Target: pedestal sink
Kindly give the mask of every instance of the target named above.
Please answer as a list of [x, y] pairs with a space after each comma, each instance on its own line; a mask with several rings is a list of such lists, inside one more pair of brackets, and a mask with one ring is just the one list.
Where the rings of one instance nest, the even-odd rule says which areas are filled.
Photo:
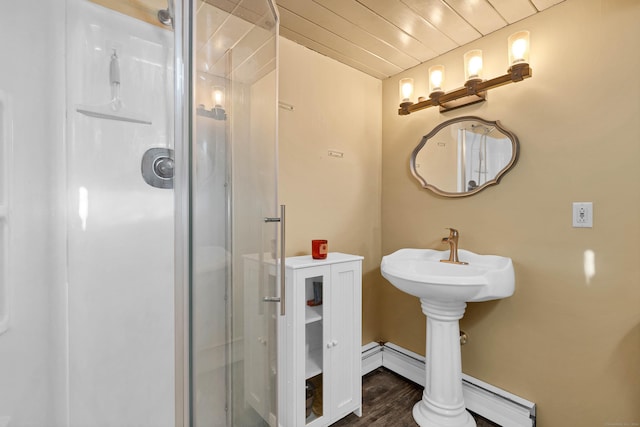
[[383, 257], [381, 265], [382, 275], [397, 288], [420, 299], [422, 310], [427, 317], [426, 372], [425, 387], [422, 400], [414, 405], [413, 414], [415, 421], [422, 427], [475, 427], [476, 423], [465, 407], [462, 391], [462, 378], [459, 330], [459, 321], [463, 316], [467, 302], [479, 302], [509, 297], [513, 294], [515, 283], [513, 266], [510, 258], [491, 255], [480, 255], [464, 250], [458, 250], [459, 259], [468, 265], [439, 262], [449, 258], [450, 251], [439, 251], [427, 249], [402, 249]]

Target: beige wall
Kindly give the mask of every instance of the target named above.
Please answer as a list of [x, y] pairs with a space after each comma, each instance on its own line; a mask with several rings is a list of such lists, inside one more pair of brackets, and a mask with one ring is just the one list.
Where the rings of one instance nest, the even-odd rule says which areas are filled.
[[[569, 0], [559, 5], [383, 82], [382, 253], [387, 254], [404, 247], [442, 248], [440, 241], [449, 226], [461, 230], [460, 247], [481, 253], [493, 253], [512, 257], [516, 272], [516, 291], [512, 297], [501, 301], [470, 304], [460, 326], [471, 336], [463, 351], [463, 371], [539, 404], [539, 426], [578, 426], [633, 425], [640, 422], [640, 172], [640, 95], [638, 73], [640, 66], [640, 4], [637, 0]], [[476, 115], [491, 120], [498, 120], [521, 139], [521, 158], [514, 169], [498, 185], [469, 198], [445, 199], [420, 188], [409, 172], [409, 155], [422, 136], [442, 121], [462, 115]], [[437, 62], [447, 66], [447, 90], [463, 84], [462, 54], [470, 48], [483, 48], [487, 78], [503, 74], [507, 67], [506, 36], [519, 29], [530, 29], [533, 78], [491, 91], [487, 103], [444, 114], [430, 108], [405, 117], [396, 115], [398, 79], [410, 76], [426, 85], [427, 68]], [[380, 337], [424, 355], [425, 319], [415, 298], [402, 294], [385, 281], [380, 290]], [[571, 227], [571, 202], [591, 200], [594, 204], [594, 229], [577, 229]], [[582, 260], [585, 250], [595, 251], [595, 277], [587, 281]]]
[[[363, 343], [378, 339], [376, 289], [382, 280], [378, 268], [381, 256], [380, 206], [381, 188], [381, 95], [382, 83], [378, 80], [285, 39], [280, 38], [280, 101], [294, 106], [293, 112], [279, 108], [279, 201], [287, 205], [287, 256], [311, 254], [311, 239], [327, 239], [330, 251], [364, 255], [363, 270]], [[343, 158], [329, 157], [328, 150], [343, 152]]]
[[[640, 69], [640, 2], [633, 0], [568, 0], [562, 4], [383, 82], [381, 110], [379, 81], [281, 38], [280, 99], [294, 106], [294, 111], [280, 110], [280, 200], [288, 206], [288, 256], [310, 253], [310, 239], [328, 238], [330, 250], [365, 255], [363, 293], [363, 343], [382, 338], [424, 355], [425, 321], [416, 299], [400, 293], [378, 275], [380, 256], [403, 247], [439, 248], [445, 227], [454, 226], [461, 230], [461, 247], [478, 252], [511, 256], [516, 269], [516, 294], [502, 301], [470, 304], [460, 326], [471, 336], [463, 351], [464, 372], [538, 403], [540, 426], [601, 426], [611, 423], [640, 423], [640, 188], [640, 140], [636, 129], [640, 113], [639, 88], [636, 70]], [[507, 174], [501, 184], [466, 199], [444, 199], [420, 188], [407, 169], [411, 152], [422, 136], [440, 122], [463, 115], [476, 115], [500, 122], [520, 137], [522, 155], [514, 170]], [[506, 71], [506, 36], [519, 29], [531, 30], [533, 79], [490, 91], [488, 103], [443, 114], [432, 108], [402, 118], [396, 114], [398, 79], [408, 75], [419, 85], [431, 64], [444, 63], [450, 90], [463, 82], [462, 54], [475, 46], [484, 50], [486, 76], [493, 77]], [[571, 202], [590, 201], [594, 202], [594, 229], [571, 228]], [[594, 250], [596, 274], [589, 282], [585, 276], [583, 259], [585, 250]], [[345, 152], [342, 160], [327, 156], [329, 149]], [[380, 110], [382, 114], [382, 148], [380, 141]]]

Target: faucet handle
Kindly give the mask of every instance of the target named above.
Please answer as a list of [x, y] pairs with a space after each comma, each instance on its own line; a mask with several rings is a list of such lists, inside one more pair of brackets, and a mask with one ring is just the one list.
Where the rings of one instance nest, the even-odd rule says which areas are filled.
[[457, 237], [458, 231], [455, 229], [447, 227], [445, 230], [449, 230], [449, 236], [445, 237], [442, 238], [442, 243], [447, 243], [452, 242], [450, 241], [456, 237]]
[[[459, 236], [459, 234], [458, 230], [453, 228], [447, 227], [446, 230], [449, 230], [449, 235], [447, 239], [451, 239]], [[443, 242], [445, 242], [445, 238], [443, 238]]]

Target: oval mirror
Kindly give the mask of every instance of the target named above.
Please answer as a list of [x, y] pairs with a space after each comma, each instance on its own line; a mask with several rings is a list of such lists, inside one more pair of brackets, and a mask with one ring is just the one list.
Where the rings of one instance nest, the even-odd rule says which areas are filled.
[[473, 116], [465, 116], [443, 122], [422, 138], [420, 142], [411, 155], [410, 165], [412, 173], [422, 186], [440, 195], [448, 197], [459, 197], [472, 195], [491, 185], [498, 183], [504, 174], [515, 165], [519, 154], [519, 143], [516, 135], [502, 127], [498, 121], [489, 121]]

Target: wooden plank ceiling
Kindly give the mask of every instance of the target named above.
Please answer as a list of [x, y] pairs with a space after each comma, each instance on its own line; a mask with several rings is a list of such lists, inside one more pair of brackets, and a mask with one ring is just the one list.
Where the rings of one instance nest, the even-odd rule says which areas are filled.
[[550, 7], [565, 0], [276, 0], [280, 15], [280, 35], [377, 78], [383, 79], [396, 74]]
[[[552, 6], [565, 0], [275, 0], [280, 14], [280, 35], [377, 78], [383, 79], [401, 72]], [[250, 27], [250, 23], [256, 24], [269, 13], [266, 0], [195, 0], [198, 61], [205, 71], [215, 74], [216, 63]], [[91, 0], [95, 2], [157, 25], [157, 10], [167, 8], [167, 0]], [[240, 19], [228, 20], [229, 13]], [[221, 27], [229, 27], [227, 31], [221, 31]]]

